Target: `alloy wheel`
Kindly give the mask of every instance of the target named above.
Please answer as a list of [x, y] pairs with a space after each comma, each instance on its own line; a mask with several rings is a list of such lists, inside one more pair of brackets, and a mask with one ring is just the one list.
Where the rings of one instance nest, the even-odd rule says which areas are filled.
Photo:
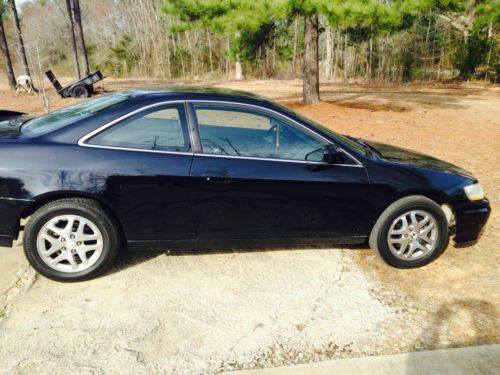
[[103, 235], [97, 226], [90, 220], [78, 215], [60, 215], [51, 219], [42, 227], [37, 236], [37, 251], [41, 258], [47, 265], [55, 270], [62, 272], [71, 273], [79, 272], [87, 269], [94, 265], [99, 259], [103, 252]]
[[439, 231], [436, 219], [428, 212], [421, 210], [411, 210], [401, 215], [394, 220], [391, 225], [387, 237], [388, 243], [390, 251], [398, 258], [403, 260], [410, 261], [422, 258], [434, 250], [437, 244]]

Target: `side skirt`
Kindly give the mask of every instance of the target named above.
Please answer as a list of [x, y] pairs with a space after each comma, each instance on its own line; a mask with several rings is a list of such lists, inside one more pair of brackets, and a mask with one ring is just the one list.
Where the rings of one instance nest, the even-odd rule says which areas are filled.
[[307, 239], [297, 238], [255, 239], [228, 239], [206, 240], [197, 239], [193, 240], [177, 241], [127, 241], [128, 251], [155, 251], [178, 250], [201, 250], [237, 248], [252, 248], [256, 249], [263, 248], [278, 248], [315, 247], [331, 247], [334, 245], [362, 245], [367, 243], [367, 236], [358, 236], [354, 237], [344, 237]]

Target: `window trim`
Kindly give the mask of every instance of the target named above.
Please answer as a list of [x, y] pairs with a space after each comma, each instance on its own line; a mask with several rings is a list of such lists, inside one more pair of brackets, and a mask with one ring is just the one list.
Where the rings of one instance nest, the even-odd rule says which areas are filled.
[[146, 106], [140, 108], [124, 115], [102, 126], [79, 139], [78, 145], [84, 147], [103, 149], [120, 150], [126, 151], [141, 152], [163, 154], [194, 155], [194, 151], [189, 152], [181, 151], [148, 150], [146, 149], [130, 148], [126, 147], [114, 146], [97, 145], [86, 143], [92, 138], [100, 133], [137, 114], [159, 106], [166, 106], [172, 104], [183, 104], [184, 115], [186, 119], [186, 124], [189, 138], [188, 140], [191, 150], [193, 150], [193, 140], [192, 133], [189, 122], [190, 122], [187, 112], [186, 102], [183, 100], [167, 101]]
[[[294, 124], [312, 134], [316, 137], [323, 140], [329, 144], [333, 143], [332, 141], [312, 130], [295, 120], [274, 110], [252, 104], [229, 101], [204, 99], [205, 100], [169, 100], [148, 105], [135, 110], [120, 117], [98, 128], [79, 139], [78, 145], [82, 147], [139, 152], [147, 153], [168, 154], [210, 157], [215, 157], [254, 160], [310, 164], [314, 164], [363, 168], [365, 167], [357, 158], [343, 148], [337, 145], [341, 151], [355, 161], [358, 164], [331, 164], [324, 162], [295, 160], [271, 158], [263, 158], [240, 156], [225, 155], [205, 154], [203, 152], [195, 150], [195, 146], [199, 143], [199, 135], [198, 126], [195, 113], [191, 113], [194, 109], [194, 104], [198, 103], [232, 105], [253, 108], [263, 112], [267, 112]], [[164, 151], [158, 150], [146, 150], [108, 146], [92, 145], [85, 142], [97, 134], [111, 127], [121, 121], [136, 114], [154, 107], [177, 103], [183, 103], [185, 112], [191, 145], [191, 152]]]

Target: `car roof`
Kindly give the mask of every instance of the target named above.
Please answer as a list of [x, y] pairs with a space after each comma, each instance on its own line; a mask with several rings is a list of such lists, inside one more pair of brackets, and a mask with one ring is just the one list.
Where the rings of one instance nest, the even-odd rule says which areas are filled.
[[[185, 86], [173, 86], [138, 87], [128, 90], [111, 92], [106, 96], [124, 96], [126, 100], [103, 111], [96, 112], [91, 118], [96, 118], [97, 123], [101, 122], [101, 116], [107, 118], [120, 117], [153, 104], [167, 103], [173, 101], [209, 101], [248, 104], [275, 111], [294, 118], [288, 109], [264, 97], [255, 94], [242, 91], [220, 88]], [[71, 123], [77, 126], [65, 126], [60, 129], [62, 133], [67, 135], [73, 132], [81, 137], [81, 132], [85, 131], [89, 132], [94, 130], [95, 124], [88, 118], [82, 119], [80, 118]], [[54, 133], [48, 131], [47, 136]], [[304, 124], [305, 126], [310, 127], [310, 125]]]
[[212, 99], [234, 101], [250, 101], [265, 105], [276, 105], [272, 101], [262, 96], [256, 94], [243, 91], [222, 88], [187, 86], [162, 86], [158, 87], [144, 87], [132, 89], [124, 92], [124, 93], [136, 98], [161, 98], [176, 99], [195, 100]]

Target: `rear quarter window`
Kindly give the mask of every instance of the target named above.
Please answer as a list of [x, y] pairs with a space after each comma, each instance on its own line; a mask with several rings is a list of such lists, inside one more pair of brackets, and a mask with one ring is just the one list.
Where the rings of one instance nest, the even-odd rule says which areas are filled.
[[183, 105], [175, 104], [158, 109], [154, 108], [144, 112], [139, 113], [120, 122], [104, 130], [90, 139], [87, 143], [91, 145], [125, 149], [148, 150], [182, 152], [187, 152], [191, 149], [185, 114]]

